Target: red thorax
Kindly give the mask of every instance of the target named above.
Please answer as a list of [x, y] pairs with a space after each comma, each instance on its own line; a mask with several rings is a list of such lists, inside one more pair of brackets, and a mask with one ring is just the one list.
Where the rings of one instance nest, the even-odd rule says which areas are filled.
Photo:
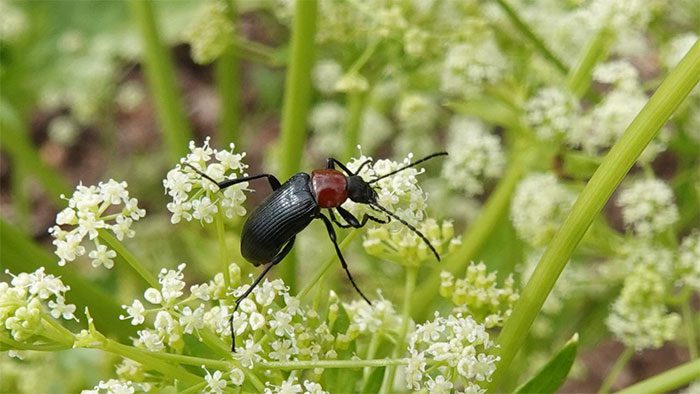
[[312, 188], [316, 201], [321, 208], [333, 208], [339, 206], [348, 199], [347, 182], [346, 177], [339, 171], [331, 169], [321, 169], [312, 171], [311, 176]]

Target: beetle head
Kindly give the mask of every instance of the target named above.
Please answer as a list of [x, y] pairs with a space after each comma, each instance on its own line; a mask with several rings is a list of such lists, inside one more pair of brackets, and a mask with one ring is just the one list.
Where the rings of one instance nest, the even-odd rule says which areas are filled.
[[376, 191], [363, 179], [357, 175], [352, 175], [347, 177], [347, 182], [348, 196], [353, 202], [367, 204], [376, 203], [377, 195]]

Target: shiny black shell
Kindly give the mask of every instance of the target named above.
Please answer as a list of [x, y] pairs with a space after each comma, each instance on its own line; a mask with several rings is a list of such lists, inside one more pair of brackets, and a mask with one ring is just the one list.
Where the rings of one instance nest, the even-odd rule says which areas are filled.
[[305, 173], [298, 173], [293, 176], [265, 199], [248, 217], [242, 229], [241, 244], [241, 252], [243, 257], [255, 266], [269, 263], [292, 237], [304, 229], [319, 214], [319, 208], [312, 193], [310, 183], [310, 175]]

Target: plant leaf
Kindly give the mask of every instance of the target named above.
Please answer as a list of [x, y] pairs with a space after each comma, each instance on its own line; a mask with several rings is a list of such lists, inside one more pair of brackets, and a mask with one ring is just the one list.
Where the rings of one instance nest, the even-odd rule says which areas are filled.
[[555, 393], [558, 388], [563, 384], [571, 368], [576, 357], [579, 337], [577, 332], [572, 337], [557, 354], [544, 365], [531, 379], [516, 390], [516, 393]]

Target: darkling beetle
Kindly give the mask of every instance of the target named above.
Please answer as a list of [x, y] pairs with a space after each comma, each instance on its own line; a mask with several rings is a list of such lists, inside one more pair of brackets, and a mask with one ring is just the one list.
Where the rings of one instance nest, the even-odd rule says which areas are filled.
[[[331, 221], [342, 228], [361, 228], [370, 220], [384, 225], [393, 218], [406, 226], [422, 239], [439, 261], [440, 256], [427, 238], [413, 226], [385, 208], [379, 205], [373, 183], [438, 156], [447, 155], [447, 152], [438, 152], [369, 181], [365, 181], [358, 175], [365, 165], [371, 164], [371, 160], [364, 161], [354, 173], [335, 158], [328, 158], [326, 168], [314, 170], [311, 174], [297, 173], [283, 184], [272, 174], [262, 174], [231, 179], [218, 182], [191, 165], [184, 163], [201, 176], [216, 184], [221, 190], [236, 184], [266, 177], [273, 191], [248, 217], [243, 227], [241, 237], [241, 252], [243, 257], [255, 266], [265, 265], [263, 270], [248, 289], [235, 302], [234, 314], [237, 310], [241, 302], [252, 292], [274, 265], [278, 264], [292, 249], [296, 235], [309, 225], [312, 220], [319, 219], [323, 221], [341, 264], [354, 288], [367, 303], [371, 305], [369, 299], [364, 295], [355, 282], [338, 245], [336, 234]], [[351, 213], [340, 206], [348, 199], [367, 205], [372, 209], [387, 214], [387, 221], [365, 213], [360, 221]], [[230, 319], [232, 342], [232, 351], [235, 352], [235, 336], [232, 313]], [[335, 215], [335, 208], [347, 224], [340, 223]], [[331, 220], [320, 211], [326, 208]], [[336, 164], [343, 172], [335, 170]]]

